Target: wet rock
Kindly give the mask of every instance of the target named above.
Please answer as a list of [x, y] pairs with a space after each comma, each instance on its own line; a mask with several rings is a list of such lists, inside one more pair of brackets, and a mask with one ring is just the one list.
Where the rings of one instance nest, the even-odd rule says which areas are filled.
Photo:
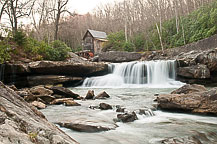
[[30, 92], [34, 95], [52, 95], [53, 93], [53, 91], [48, 89], [44, 88], [44, 86], [37, 86], [30, 88]]
[[213, 132], [204, 133], [202, 132], [193, 131], [194, 135], [193, 133], [191, 136], [180, 137], [168, 138], [161, 141], [162, 144], [212, 144], [217, 143], [217, 134]]
[[63, 104], [65, 104], [65, 106], [80, 106], [82, 105], [74, 101], [67, 101]]
[[210, 78], [210, 70], [206, 67], [208, 66], [204, 65], [200, 64], [201, 65], [195, 65], [187, 67], [179, 67], [177, 70], [177, 75], [183, 77], [188, 78], [201, 79], [205, 79]]
[[93, 125], [84, 124], [72, 123], [63, 123], [59, 122], [61, 123], [56, 123], [62, 127], [64, 127], [75, 131], [82, 132], [98, 132], [111, 130], [111, 128], [101, 126]]
[[99, 106], [89, 106], [89, 108], [94, 110], [95, 109], [99, 109]]
[[154, 114], [152, 110], [148, 108], [143, 108], [145, 109], [139, 109], [139, 114], [142, 115], [150, 116], [154, 116]]
[[202, 85], [195, 84], [189, 85], [191, 84], [187, 84], [183, 86], [182, 87], [175, 90], [170, 93], [173, 94], [187, 94], [197, 92], [203, 92], [208, 90]]
[[67, 98], [80, 99], [80, 96], [79, 95], [74, 93], [70, 90], [66, 88], [62, 87], [51, 87], [53, 88], [49, 88], [55, 93], [53, 94], [61, 95]]
[[67, 106], [80, 106], [80, 104], [74, 101], [73, 98], [64, 98], [60, 99], [56, 99], [49, 104], [56, 105], [63, 104]]
[[125, 112], [125, 108], [120, 107], [122, 106], [117, 105], [116, 107], [116, 109], [117, 107], [116, 112], [120, 112], [124, 113]]
[[16, 144], [20, 143], [21, 144], [44, 143], [56, 143], [67, 144], [65, 143], [72, 144], [77, 143], [77, 142], [63, 132], [53, 124], [49, 122], [46, 120], [44, 115], [33, 106], [27, 103], [23, 98], [18, 95], [11, 89], [6, 86], [2, 83], [0, 81], [0, 116], [1, 114], [0, 123], [0, 139], [1, 143], [6, 144]]
[[86, 95], [85, 99], [93, 99], [95, 95], [94, 96], [94, 91], [92, 90], [88, 90], [87, 94]]
[[99, 109], [103, 110], [107, 110], [112, 109], [112, 106], [108, 104], [104, 103], [100, 103], [99, 108]]
[[131, 112], [133, 113], [118, 114], [117, 116], [118, 120], [125, 123], [130, 122], [134, 122], [132, 121], [138, 120], [138, 117], [137, 117], [135, 112]]
[[184, 94], [185, 93], [177, 94], [163, 94], [158, 96], [157, 100], [158, 104], [158, 108], [168, 110], [173, 110], [171, 111], [178, 110], [194, 113], [207, 114], [212, 114], [217, 115], [217, 92], [217, 88], [213, 88], [213, 89], [205, 91], [195, 92], [188, 93]]
[[95, 99], [105, 99], [111, 97], [104, 91], [100, 93], [95, 97], [93, 98]]
[[32, 105], [39, 109], [45, 109], [46, 107], [46, 105], [44, 103], [36, 101], [35, 101], [31, 103]]
[[37, 97], [36, 98], [39, 102], [40, 100], [44, 102], [42, 103], [49, 104], [54, 100], [55, 100], [55, 97], [48, 95], [40, 95], [36, 96], [33, 97]]
[[17, 61], [19, 62], [13, 63], [6, 63], [5, 66], [5, 74], [10, 75], [16, 74], [17, 75], [25, 75], [29, 73], [30, 73], [30, 71], [28, 65], [29, 64], [24, 63]]

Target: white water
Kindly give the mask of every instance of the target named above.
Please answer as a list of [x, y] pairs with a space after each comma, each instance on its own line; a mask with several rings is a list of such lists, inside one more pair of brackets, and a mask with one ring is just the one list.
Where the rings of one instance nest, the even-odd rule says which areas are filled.
[[176, 64], [175, 60], [158, 60], [158, 61], [134, 62], [123, 63], [115, 64], [110, 64], [109, 67], [109, 71], [111, 71], [111, 74], [105, 75], [105, 76], [93, 77], [85, 79], [84, 83], [83, 83], [82, 87], [110, 87], [114, 88], [125, 87], [158, 87], [162, 88], [169, 87], [179, 87], [183, 85], [183, 83], [176, 81], [175, 80], [175, 76]]

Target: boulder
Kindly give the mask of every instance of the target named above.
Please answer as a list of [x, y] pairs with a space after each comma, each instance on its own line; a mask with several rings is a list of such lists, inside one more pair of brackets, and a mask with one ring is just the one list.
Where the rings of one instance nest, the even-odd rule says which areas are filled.
[[115, 51], [109, 51], [111, 52], [103, 52], [99, 54], [99, 61], [112, 62], [116, 63], [119, 62], [128, 62], [138, 60], [143, 56], [140, 53], [132, 52]]
[[187, 84], [183, 86], [182, 87], [175, 90], [170, 93], [173, 94], [187, 94], [197, 92], [203, 92], [208, 90], [202, 85], [195, 84], [189, 85], [191, 84]]
[[199, 54], [198, 55], [195, 59], [196, 62], [202, 64], [207, 65], [207, 66], [211, 72], [215, 71], [216, 73], [217, 69], [217, 49], [211, 49], [213, 50], [209, 50], [205, 52], [203, 52]]
[[54, 96], [46, 95], [39, 95], [35, 96], [34, 94], [34, 97], [36, 97], [37, 101], [41, 101], [46, 104], [50, 104], [54, 99], [55, 101], [55, 97]]
[[95, 95], [94, 96], [94, 91], [92, 90], [88, 90], [87, 94], [86, 95], [85, 99], [93, 99]]
[[77, 143], [77, 142], [67, 135], [57, 127], [53, 124], [47, 121], [44, 115], [34, 107], [33, 106], [28, 104], [23, 98], [18, 95], [11, 89], [6, 86], [2, 83], [0, 81], [0, 113], [1, 117], [0, 124], [0, 143], [9, 144], [22, 143], [22, 144], [45, 143], [51, 143], [55, 144], [60, 143], [68, 143], [73, 144]]
[[118, 121], [125, 122], [123, 123], [132, 122], [134, 121], [139, 119], [138, 118], [135, 112], [130, 113], [118, 114], [117, 117]]
[[210, 131], [206, 133], [203, 132], [193, 131], [193, 134], [189, 136], [179, 137], [173, 137], [167, 138], [161, 141], [160, 143], [163, 144], [212, 144], [217, 143], [217, 134], [214, 132]]
[[201, 65], [195, 65], [187, 67], [179, 67], [177, 70], [177, 75], [182, 77], [196, 79], [206, 79], [210, 78], [210, 72], [206, 65], [199, 64]]
[[64, 123], [58, 122], [60, 123], [56, 123], [62, 127], [64, 127], [75, 131], [82, 132], [98, 132], [111, 130], [111, 128], [107, 127], [105, 127], [97, 125], [82, 124], [76, 123]]
[[95, 99], [105, 99], [111, 97], [104, 91], [98, 94], [98, 95], [93, 98]]
[[124, 113], [125, 112], [125, 108], [122, 108], [119, 104], [118, 106], [117, 104], [116, 109], [117, 107], [116, 112], [120, 112]]
[[99, 109], [103, 110], [107, 110], [112, 109], [112, 106], [108, 104], [104, 103], [100, 103], [99, 108]]
[[62, 87], [51, 87], [50, 90], [51, 90], [55, 93], [54, 94], [65, 96], [63, 97], [67, 98], [80, 99], [80, 96], [79, 95], [74, 93], [70, 90], [66, 88]]
[[29, 91], [34, 95], [52, 95], [53, 93], [53, 91], [45, 88], [44, 86], [36, 86], [29, 89]]
[[217, 115], [217, 88], [213, 88], [213, 89], [205, 91], [195, 92], [189, 92], [185, 94], [184, 93], [178, 94], [163, 94], [158, 96], [157, 99], [158, 104], [158, 108], [172, 111], [177, 110], [189, 112], [193, 113], [208, 114], [212, 114]]
[[61, 99], [57, 99], [53, 100], [50, 104], [55, 105], [63, 104], [67, 106], [80, 106], [80, 104], [76, 102], [71, 98], [63, 98]]
[[40, 109], [45, 109], [46, 107], [46, 105], [44, 103], [36, 101], [33, 101], [31, 104], [37, 108]]
[[61, 83], [76, 83], [83, 80], [83, 78], [81, 77], [64, 76], [55, 75], [43, 75], [39, 76], [29, 76], [27, 77], [28, 85], [30, 86], [45, 85], [53, 85]]
[[15, 92], [22, 97], [24, 97], [30, 95], [30, 92], [25, 90], [19, 90]]
[[95, 75], [107, 73], [108, 69], [108, 65], [103, 63], [76, 63], [72, 62], [54, 61], [36, 61], [38, 62], [33, 62], [29, 64], [29, 67], [32, 73], [36, 74], [49, 75], [67, 75], [76, 77], [80, 77], [95, 76]]

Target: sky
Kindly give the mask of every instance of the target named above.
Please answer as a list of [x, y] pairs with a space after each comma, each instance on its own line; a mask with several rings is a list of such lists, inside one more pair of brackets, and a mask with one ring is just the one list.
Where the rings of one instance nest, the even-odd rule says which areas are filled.
[[87, 12], [91, 12], [92, 10], [98, 6], [102, 5], [100, 4], [113, 3], [115, 1], [124, 1], [122, 0], [69, 0], [68, 7], [70, 11], [75, 11], [80, 14], [86, 14]]

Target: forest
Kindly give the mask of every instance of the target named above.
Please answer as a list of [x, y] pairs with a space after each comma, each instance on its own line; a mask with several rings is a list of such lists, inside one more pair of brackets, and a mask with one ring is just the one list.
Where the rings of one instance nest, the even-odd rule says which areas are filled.
[[[82, 15], [69, 11], [68, 0], [2, 0], [0, 10], [1, 32], [1, 36], [5, 40], [0, 42], [1, 51], [0, 49], [1, 62], [10, 59], [10, 55], [20, 55], [23, 57], [30, 57], [35, 60], [64, 60], [67, 56], [67, 51], [80, 51], [82, 48], [82, 38], [87, 29], [97, 30], [106, 32], [108, 35], [108, 41], [104, 46], [103, 50], [127, 51], [131, 52], [133, 51], [140, 52], [156, 50], [163, 50], [169, 48], [173, 48], [197, 41], [201, 39], [209, 37], [217, 33], [217, 0], [160, 0], [156, 1], [146, 0], [126, 0], [119, 2], [110, 3], [96, 7], [95, 10], [90, 13]], [[7, 17], [9, 21], [4, 23], [4, 17]], [[27, 24], [22, 23], [23, 19], [29, 23]]]

